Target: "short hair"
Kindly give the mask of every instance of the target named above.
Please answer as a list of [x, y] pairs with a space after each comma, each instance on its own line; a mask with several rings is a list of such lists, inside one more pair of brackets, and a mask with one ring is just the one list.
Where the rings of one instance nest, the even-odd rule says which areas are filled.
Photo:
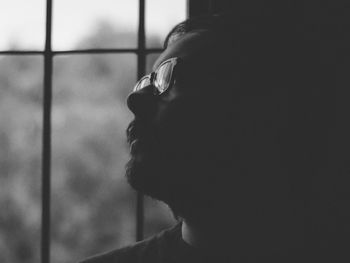
[[[237, 40], [237, 36], [239, 25], [236, 19], [230, 11], [225, 13], [222, 13], [210, 15], [203, 15], [190, 18], [174, 26], [165, 38], [163, 47], [165, 49], [171, 44], [186, 34], [196, 32], [206, 32], [211, 40], [206, 53], [202, 58], [205, 57], [205, 61], [210, 61], [211, 66], [207, 69], [211, 72], [206, 76], [210, 76], [210, 80], [218, 84], [218, 81], [223, 82], [230, 81], [230, 77], [232, 76], [232, 72], [238, 65], [238, 60], [235, 58], [237, 54], [237, 44], [239, 43]], [[219, 53], [223, 53], [220, 56]], [[207, 65], [205, 62], [203, 65]]]
[[199, 16], [188, 19], [180, 23], [173, 27], [166, 37], [164, 41], [164, 49], [175, 39], [187, 33], [196, 31], [201, 30], [209, 31], [218, 35], [224, 35], [229, 36], [232, 32], [232, 15], [228, 13], [219, 13], [221, 14], [205, 15]]

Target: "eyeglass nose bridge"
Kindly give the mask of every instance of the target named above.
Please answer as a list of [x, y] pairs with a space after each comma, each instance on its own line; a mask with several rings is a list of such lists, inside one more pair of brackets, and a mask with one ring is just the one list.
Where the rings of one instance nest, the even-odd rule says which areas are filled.
[[[154, 95], [157, 95], [159, 92], [157, 88], [155, 85], [154, 81], [156, 73], [155, 72], [151, 72], [150, 74], [144, 76], [138, 81], [134, 87], [133, 92], [137, 92], [144, 89], [144, 88], [148, 86], [152, 86], [153, 87], [153, 91]], [[148, 80], [149, 83], [147, 84], [142, 84], [142, 83], [147, 80]]]

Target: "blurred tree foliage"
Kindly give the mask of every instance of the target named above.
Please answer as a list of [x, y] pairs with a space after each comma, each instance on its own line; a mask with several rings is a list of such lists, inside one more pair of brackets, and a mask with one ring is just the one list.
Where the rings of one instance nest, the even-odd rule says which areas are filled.
[[[81, 258], [106, 250], [122, 246], [135, 240], [135, 194], [128, 186], [124, 178], [124, 166], [128, 159], [128, 153], [125, 138], [125, 130], [132, 117], [125, 105], [126, 98], [136, 80], [136, 54], [94, 54], [90, 55], [54, 56], [52, 127], [53, 146], [52, 167], [52, 262], [59, 263], [74, 262]], [[0, 209], [0, 263], [39, 263], [41, 211], [41, 157], [43, 56], [0, 56]], [[81, 41], [77, 48], [92, 47], [105, 47], [104, 43], [112, 43], [118, 41], [131, 42], [134, 38], [130, 32], [119, 34], [109, 23], [101, 22], [97, 31]], [[161, 204], [146, 200], [146, 235], [150, 235], [173, 223], [170, 213]], [[158, 38], [153, 38], [153, 42], [159, 42]]]

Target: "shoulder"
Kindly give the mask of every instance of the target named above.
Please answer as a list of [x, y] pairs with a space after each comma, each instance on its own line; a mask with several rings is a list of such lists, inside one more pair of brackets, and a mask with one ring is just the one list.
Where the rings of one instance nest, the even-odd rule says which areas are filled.
[[78, 263], [138, 263], [159, 262], [165, 252], [165, 255], [170, 237], [175, 234], [175, 232], [179, 230], [179, 225], [175, 225], [175, 226], [169, 229], [163, 231], [156, 235], [149, 238], [124, 247], [103, 253], [94, 256], [86, 259]]
[[135, 263], [139, 261], [137, 259], [142, 250], [142, 247], [146, 245], [146, 243], [145, 245], [146, 240], [144, 241], [135, 243], [135, 244], [121, 248], [106, 252], [93, 256], [84, 260], [78, 263]]
[[133, 250], [129, 247], [126, 247], [118, 249], [111, 251], [110, 251], [93, 256], [79, 262], [80, 263], [124, 263], [135, 262], [137, 261], [133, 260], [132, 255], [134, 253], [129, 253]]

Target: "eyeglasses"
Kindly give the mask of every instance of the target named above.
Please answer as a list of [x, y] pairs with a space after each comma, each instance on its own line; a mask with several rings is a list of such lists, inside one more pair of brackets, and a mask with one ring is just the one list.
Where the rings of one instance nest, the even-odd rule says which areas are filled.
[[143, 77], [138, 81], [133, 89], [133, 92], [136, 92], [146, 87], [151, 85], [155, 87], [154, 91], [155, 95], [159, 95], [163, 93], [170, 88], [171, 88], [174, 82], [174, 74], [176, 66], [179, 62], [181, 58], [175, 57], [166, 60], [159, 65], [155, 71], [150, 74]]

